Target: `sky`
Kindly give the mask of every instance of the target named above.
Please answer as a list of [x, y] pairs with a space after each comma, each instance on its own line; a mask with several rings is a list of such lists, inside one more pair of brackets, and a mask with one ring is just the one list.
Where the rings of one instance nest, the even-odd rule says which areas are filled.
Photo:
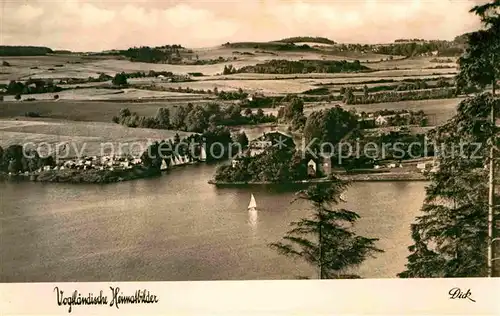
[[68, 49], [74, 51], [98, 51], [112, 49], [123, 49], [134, 46], [156, 46], [176, 44], [191, 48], [211, 47], [227, 42], [250, 41], [268, 41], [294, 36], [319, 36], [345, 43], [387, 43], [399, 38], [450, 39], [456, 36], [480, 27], [479, 19], [467, 11], [480, 0], [313, 0], [306, 1], [284, 0], [244, 0], [240, 1], [220, 0], [216, 1], [200, 0], [93, 0], [1, 0], [0, 45], [24, 45], [45, 46], [55, 49]]

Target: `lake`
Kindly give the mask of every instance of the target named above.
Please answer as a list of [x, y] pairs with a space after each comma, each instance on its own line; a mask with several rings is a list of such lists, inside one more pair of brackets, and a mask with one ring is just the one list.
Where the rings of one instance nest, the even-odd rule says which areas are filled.
[[[210, 165], [184, 166], [161, 177], [106, 185], [77, 185], [50, 183], [12, 182], [0, 183], [0, 255], [1, 261], [0, 282], [55, 282], [140, 281], [280, 279], [292, 279], [298, 276], [316, 277], [317, 273], [306, 264], [279, 255], [266, 245], [280, 240], [289, 227], [289, 223], [307, 215], [309, 206], [304, 202], [290, 204], [294, 191], [278, 186], [257, 186], [233, 188], [218, 188], [206, 183], [214, 174], [215, 167]], [[370, 183], [354, 183], [345, 195], [348, 208], [360, 214], [361, 218], [355, 228], [356, 232], [367, 237], [379, 238], [378, 247], [386, 251], [374, 259], [368, 259], [357, 271], [363, 278], [391, 278], [403, 270], [408, 253], [407, 246], [411, 244], [410, 225], [419, 213], [425, 195], [424, 188], [426, 184], [421, 182], [374, 182]], [[253, 215], [246, 210], [252, 192], [255, 196], [259, 211]]]

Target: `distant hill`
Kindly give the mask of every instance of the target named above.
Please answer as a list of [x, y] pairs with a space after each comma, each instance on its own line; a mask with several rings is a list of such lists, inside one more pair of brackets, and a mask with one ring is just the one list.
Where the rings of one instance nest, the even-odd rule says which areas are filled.
[[47, 47], [33, 46], [0, 46], [0, 56], [41, 56], [53, 53], [53, 50]]
[[300, 37], [292, 37], [279, 40], [276, 42], [289, 43], [310, 43], [327, 44], [332, 45], [336, 44], [336, 42], [327, 38], [321, 37], [302, 36]]
[[292, 43], [288, 43], [276, 41], [274, 42], [241, 42], [231, 43], [227, 42], [221, 46], [228, 48], [243, 49], [255, 49], [275, 51], [315, 51], [316, 49], [311, 47], [308, 45], [296, 45]]
[[393, 42], [397, 43], [401, 43], [416, 42], [428, 42], [424, 39], [397, 39]]

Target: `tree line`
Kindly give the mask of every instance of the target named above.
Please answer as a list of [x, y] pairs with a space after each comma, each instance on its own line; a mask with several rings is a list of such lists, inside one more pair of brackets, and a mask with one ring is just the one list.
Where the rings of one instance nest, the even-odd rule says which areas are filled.
[[277, 42], [290, 43], [299, 43], [303, 42], [316, 43], [333, 45], [337, 43], [334, 41], [324, 37], [318, 37], [304, 36], [300, 36], [298, 37], [291, 37], [282, 39], [277, 41]]
[[435, 53], [439, 56], [452, 57], [461, 55], [464, 50], [464, 46], [460, 43], [452, 41], [421, 41], [417, 42], [399, 42], [395, 43], [378, 45], [362, 44], [340, 44], [327, 48], [331, 51], [336, 52], [370, 52], [379, 54], [410, 57], [417, 56], [429, 56]]
[[42, 56], [53, 53], [53, 50], [47, 47], [35, 46], [12, 46], [0, 45], [0, 56]]
[[280, 74], [316, 73], [332, 73], [349, 72], [366, 71], [371, 69], [363, 65], [357, 60], [353, 62], [344, 61], [311, 60], [291, 61], [289, 60], [270, 60], [263, 63], [254, 65], [245, 66], [233, 72], [244, 73], [257, 73]]
[[55, 164], [54, 160], [52, 156], [40, 157], [37, 151], [33, 150], [24, 149], [22, 145], [11, 145], [4, 149], [0, 146], [0, 171], [5, 172], [9, 172], [13, 174], [16, 174], [20, 172], [32, 172], [44, 167], [45, 166], [54, 166]]
[[5, 94], [10, 95], [30, 94], [59, 92], [63, 90], [62, 88], [54, 84], [52, 80], [32, 79], [28, 79], [25, 83], [13, 80], [9, 82], [9, 84], [5, 86]]
[[172, 116], [168, 108], [160, 108], [155, 117], [138, 116], [137, 113], [132, 113], [127, 108], [120, 110], [119, 116], [113, 117], [113, 122], [132, 127], [170, 129], [202, 133], [210, 127], [221, 126], [228, 126], [276, 122], [276, 117], [264, 114], [263, 109], [258, 109], [255, 114], [251, 109], [246, 109], [243, 114], [240, 106], [236, 105], [231, 105], [224, 107], [216, 103], [210, 103], [203, 105], [195, 105], [189, 103], [185, 106], [180, 106], [174, 109]]
[[[225, 47], [234, 48], [250, 48], [262, 50], [281, 51], [318, 51], [317, 49], [313, 48], [306, 44], [300, 45], [296, 45], [293, 43], [286, 43], [275, 41], [277, 42], [240, 42], [232, 43], [228, 42], [222, 45]], [[266, 53], [268, 52], [263, 52]]]
[[343, 97], [343, 102], [347, 104], [370, 104], [374, 103], [397, 102], [415, 100], [443, 99], [450, 98], [457, 98], [457, 90], [454, 88], [439, 88], [424, 90], [414, 90], [399, 92], [392, 91], [369, 94], [367, 89], [364, 89], [364, 95], [355, 95], [351, 88], [346, 88]]
[[215, 176], [215, 181], [232, 182], [270, 182], [274, 183], [303, 180], [308, 179], [307, 164], [308, 160], [302, 157], [301, 153], [291, 148], [289, 150], [271, 147], [260, 155], [253, 157], [241, 157], [234, 166], [228, 165], [220, 166], [217, 170]]
[[179, 45], [168, 45], [161, 47], [150, 47], [146, 46], [130, 48], [126, 50], [121, 50], [118, 54], [128, 57], [131, 61], [135, 62], [158, 63], [170, 63], [181, 60], [180, 50], [183, 48]]
[[[223, 159], [227, 159], [230, 152], [235, 152], [236, 149], [245, 148], [248, 144], [248, 138], [244, 132], [231, 134], [230, 130], [226, 127], [220, 126], [211, 126], [202, 133], [191, 135], [181, 138], [177, 132], [172, 140], [164, 140], [151, 144], [145, 152], [141, 156], [142, 163], [146, 168], [159, 171], [164, 159], [167, 167], [171, 165], [168, 157], [181, 156], [186, 156], [190, 159], [193, 160], [201, 157], [201, 151], [204, 146], [206, 155], [206, 161], [213, 161]], [[215, 142], [219, 146], [212, 146]]]

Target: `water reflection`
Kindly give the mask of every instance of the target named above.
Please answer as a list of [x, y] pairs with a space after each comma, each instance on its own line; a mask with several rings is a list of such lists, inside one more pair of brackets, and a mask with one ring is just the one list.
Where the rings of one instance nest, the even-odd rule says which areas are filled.
[[257, 230], [258, 218], [258, 214], [257, 210], [253, 209], [248, 211], [249, 224], [254, 232]]
[[[0, 183], [0, 282], [85, 282], [109, 280], [130, 281], [145, 281], [267, 279], [294, 278], [297, 274], [308, 275], [314, 272], [307, 264], [291, 260], [272, 251], [267, 245], [282, 238], [290, 228], [288, 224], [310, 214], [311, 205], [304, 200], [290, 205], [296, 191], [306, 185], [242, 186], [220, 188], [208, 185], [207, 181], [214, 176], [215, 165], [201, 165], [177, 169], [162, 177], [99, 186], [29, 183]], [[355, 228], [356, 233], [380, 239], [377, 245], [386, 251], [373, 259], [369, 259], [360, 266], [359, 274], [367, 278], [393, 277], [404, 269], [408, 253], [406, 248], [411, 242], [410, 225], [419, 213], [425, 194], [423, 183], [393, 183], [354, 183], [346, 193], [347, 202], [344, 207], [357, 212], [361, 217]], [[257, 211], [247, 209], [251, 193], [257, 200]]]

